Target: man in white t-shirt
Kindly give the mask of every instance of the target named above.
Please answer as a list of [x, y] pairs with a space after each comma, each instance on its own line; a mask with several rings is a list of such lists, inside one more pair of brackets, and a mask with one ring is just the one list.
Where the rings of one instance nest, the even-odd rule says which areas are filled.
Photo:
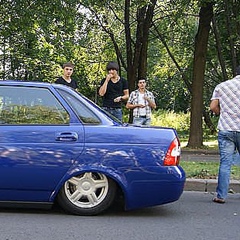
[[138, 125], [150, 125], [151, 123], [151, 111], [156, 108], [156, 105], [153, 93], [147, 90], [146, 87], [146, 80], [144, 79], [139, 79], [138, 84], [138, 89], [132, 92], [131, 93], [127, 103], [126, 106], [127, 109], [133, 109], [133, 124]]

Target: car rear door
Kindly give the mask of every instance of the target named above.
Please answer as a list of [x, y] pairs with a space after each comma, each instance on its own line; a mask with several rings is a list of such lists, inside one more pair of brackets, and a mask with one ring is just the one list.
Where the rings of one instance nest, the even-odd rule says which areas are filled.
[[83, 126], [80, 122], [71, 124], [71, 112], [66, 109], [66, 105], [62, 104], [48, 87], [12, 86], [4, 86], [0, 85], [0, 194], [0, 200], [33, 200], [38, 199], [45, 200], [56, 186], [68, 169], [82, 152], [84, 145], [84, 131]]

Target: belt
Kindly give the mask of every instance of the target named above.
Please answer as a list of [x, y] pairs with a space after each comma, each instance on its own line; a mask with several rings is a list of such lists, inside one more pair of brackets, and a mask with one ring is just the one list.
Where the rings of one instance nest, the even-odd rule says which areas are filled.
[[144, 116], [139, 116], [139, 118], [146, 118], [146, 115], [142, 115]]
[[114, 107], [116, 108], [112, 107], [103, 107], [103, 109], [107, 109], [112, 110], [121, 109], [121, 107]]

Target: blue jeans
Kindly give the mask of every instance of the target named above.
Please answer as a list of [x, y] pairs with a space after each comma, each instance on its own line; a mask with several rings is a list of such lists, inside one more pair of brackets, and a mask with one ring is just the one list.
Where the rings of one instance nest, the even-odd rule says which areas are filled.
[[133, 117], [133, 124], [136, 125], [145, 125], [150, 126], [151, 123], [151, 119], [150, 118], [142, 117]]
[[122, 109], [120, 108], [115, 108], [103, 107], [103, 109], [115, 117], [120, 121], [122, 122]]
[[240, 151], [240, 132], [232, 131], [226, 131], [220, 130], [218, 134], [218, 140], [220, 155], [220, 163], [218, 176], [217, 197], [223, 199], [227, 198], [228, 191], [230, 178], [231, 168], [232, 165], [236, 156], [236, 149], [239, 153]]

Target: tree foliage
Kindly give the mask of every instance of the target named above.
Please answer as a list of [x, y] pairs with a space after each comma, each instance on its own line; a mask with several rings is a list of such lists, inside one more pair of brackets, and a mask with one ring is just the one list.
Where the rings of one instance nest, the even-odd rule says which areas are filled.
[[[139, 0], [53, 0], [49, 2], [42, 0], [0, 0], [0, 79], [18, 79], [55, 82], [56, 77], [62, 74], [61, 65], [67, 61], [72, 61], [75, 65], [73, 77], [77, 80], [80, 87], [80, 91], [99, 104], [97, 89], [100, 81], [106, 74], [105, 69], [106, 63], [110, 60], [117, 60], [122, 68], [120, 74], [128, 79], [131, 92], [136, 86], [136, 80], [140, 77], [146, 77], [149, 89], [155, 93], [158, 108], [170, 110], [195, 113], [190, 124], [198, 123], [196, 127], [191, 128], [190, 136], [197, 136], [197, 140], [190, 141], [192, 147], [200, 147], [202, 140], [202, 115], [209, 126], [214, 130], [208, 110], [209, 101], [213, 90], [217, 83], [232, 77], [239, 62], [239, 49], [240, 19], [239, 15], [240, 5], [239, 1], [233, 0], [223, 0], [219, 1], [201, 0], [196, 1], [184, 0]], [[208, 34], [204, 38], [199, 37], [201, 28], [201, 11], [212, 3], [213, 15], [208, 25]], [[197, 56], [205, 56], [200, 68]], [[199, 52], [196, 43], [201, 47]]]

